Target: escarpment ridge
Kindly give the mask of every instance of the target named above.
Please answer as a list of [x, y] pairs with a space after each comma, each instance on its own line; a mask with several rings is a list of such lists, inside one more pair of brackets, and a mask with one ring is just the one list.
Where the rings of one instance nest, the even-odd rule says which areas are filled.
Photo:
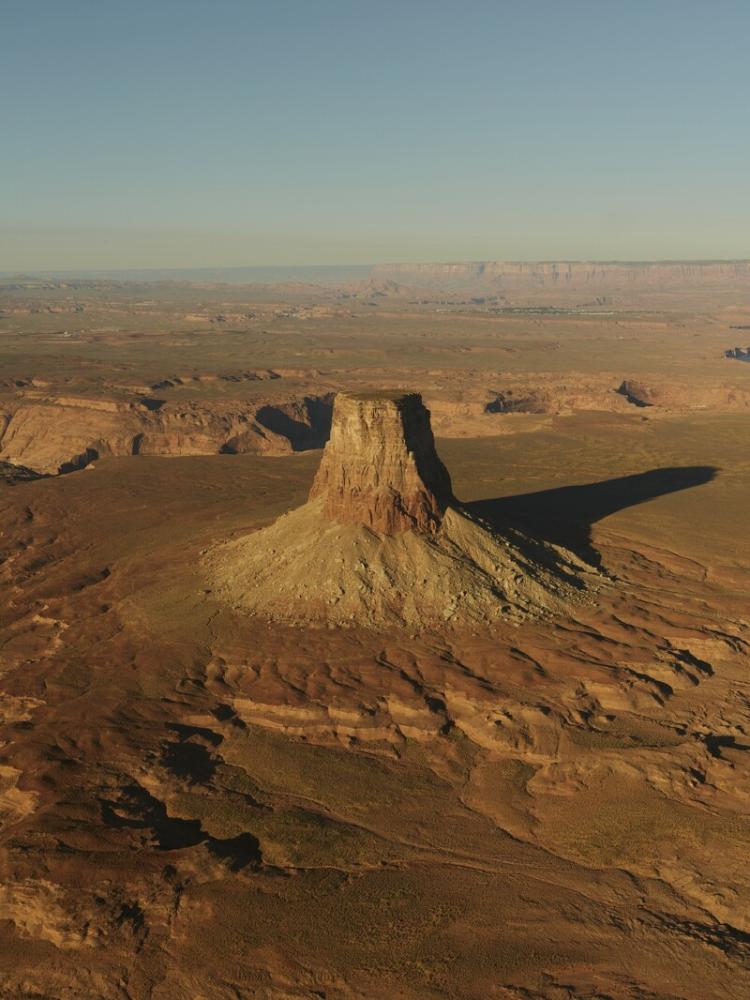
[[38, 399], [28, 395], [7, 405], [7, 413], [0, 412], [0, 461], [29, 468], [46, 475], [78, 470], [103, 456], [153, 455], [171, 456], [250, 453], [269, 455], [284, 455], [322, 446], [329, 433], [332, 396], [327, 394], [293, 396], [284, 400], [203, 399], [175, 401], [149, 395], [124, 400], [38, 393]]
[[454, 498], [448, 473], [435, 451], [429, 416], [418, 393], [380, 392], [339, 394], [336, 398], [331, 436], [307, 503], [262, 530], [218, 546], [205, 553], [206, 569], [219, 595], [248, 612], [281, 621], [374, 626], [388, 625], [475, 624], [542, 616], [561, 610], [569, 602], [585, 599], [596, 578], [595, 571], [570, 552], [510, 530], [499, 536], [485, 523], [468, 515]]
[[750, 288], [750, 260], [731, 261], [612, 261], [493, 261], [426, 263], [392, 263], [373, 266], [371, 280], [382, 282], [404, 282], [422, 286], [457, 290], [478, 287], [493, 287], [519, 291], [537, 289], [601, 290], [606, 291], [646, 289], [669, 290], [687, 288]]
[[[686, 370], [670, 345], [669, 371], [641, 364], [631, 355], [609, 370], [582, 372], [566, 364], [556, 370], [527, 371], [523, 354], [538, 355], [546, 369], [557, 366], [567, 341], [547, 339], [512, 346], [492, 336], [493, 349], [498, 352], [492, 365], [482, 360], [487, 344], [481, 331], [474, 343], [460, 345], [473, 366], [458, 370], [444, 365], [418, 369], [381, 364], [352, 365], [349, 357], [343, 366], [254, 368], [245, 365], [217, 372], [213, 366], [164, 375], [164, 367], [153, 368], [151, 374], [86, 370], [69, 372], [19, 367], [0, 374], [0, 461], [48, 475], [79, 470], [107, 456], [192, 456], [225, 454], [282, 455], [322, 448], [329, 436], [334, 394], [341, 389], [353, 397], [364, 390], [383, 392], [396, 380], [420, 379], [437, 438], [472, 438], [502, 436], [546, 427], [554, 417], [594, 411], [630, 416], [647, 389], [648, 418], [687, 412], [746, 413], [750, 408], [746, 364], [728, 364], [723, 342], [694, 347], [693, 371]], [[442, 335], [438, 329], [411, 339], [421, 366], [434, 351], [441, 351]], [[433, 521], [440, 504], [437, 508], [416, 517]], [[730, 357], [744, 360], [744, 348], [728, 352]], [[629, 335], [615, 342], [618, 350], [629, 343]], [[424, 454], [418, 463], [435, 462]], [[341, 508], [348, 487], [342, 485]], [[343, 437], [340, 447], [351, 452]], [[595, 343], [586, 341], [585, 352]]]

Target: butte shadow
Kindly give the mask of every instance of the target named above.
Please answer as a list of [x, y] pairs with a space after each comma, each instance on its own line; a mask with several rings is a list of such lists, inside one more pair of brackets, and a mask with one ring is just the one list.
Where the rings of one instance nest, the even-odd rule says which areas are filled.
[[720, 470], [712, 466], [661, 467], [640, 473], [583, 485], [562, 487], [531, 493], [475, 501], [462, 505], [466, 511], [489, 524], [496, 531], [501, 533], [511, 529], [522, 531], [553, 544], [565, 547], [593, 566], [601, 566], [601, 556], [592, 543], [592, 525], [621, 510], [644, 503], [661, 496], [703, 485], [712, 481]]

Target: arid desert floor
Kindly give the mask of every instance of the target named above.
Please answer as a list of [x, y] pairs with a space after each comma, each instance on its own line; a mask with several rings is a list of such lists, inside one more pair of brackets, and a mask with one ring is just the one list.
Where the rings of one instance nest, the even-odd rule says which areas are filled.
[[[750, 995], [750, 543], [750, 366], [724, 352], [750, 341], [750, 292], [734, 289], [613, 293], [605, 303], [543, 295], [499, 305], [391, 286], [385, 278], [356, 289], [11, 280], [0, 285], [0, 995], [49, 1000], [246, 1000], [394, 1000], [572, 998], [715, 1000]], [[437, 448], [464, 508], [500, 533], [516, 531], [572, 553], [598, 575], [591, 599], [522, 620], [392, 626], [270, 620], [221, 595], [206, 568], [206, 553], [251, 534], [305, 503], [328, 436], [335, 393], [385, 388], [419, 391], [430, 410]]]

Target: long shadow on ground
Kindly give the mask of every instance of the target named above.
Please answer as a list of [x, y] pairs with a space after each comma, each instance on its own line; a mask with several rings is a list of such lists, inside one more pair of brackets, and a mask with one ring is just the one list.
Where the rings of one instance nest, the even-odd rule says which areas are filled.
[[706, 484], [715, 478], [719, 470], [712, 466], [685, 466], [664, 468], [579, 486], [563, 487], [526, 494], [475, 501], [462, 505], [470, 514], [482, 518], [498, 531], [514, 526], [526, 533], [572, 550], [592, 565], [599, 566], [602, 558], [592, 545], [591, 530], [593, 524], [618, 511], [650, 500], [660, 496]]

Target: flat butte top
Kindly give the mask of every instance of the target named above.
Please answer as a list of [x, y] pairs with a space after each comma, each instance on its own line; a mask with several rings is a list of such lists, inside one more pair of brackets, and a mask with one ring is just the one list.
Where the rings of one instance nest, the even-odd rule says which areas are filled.
[[384, 402], [405, 403], [408, 401], [413, 401], [421, 403], [421, 395], [415, 391], [399, 389], [372, 389], [374, 390], [354, 391], [340, 391], [337, 398], [342, 399], [351, 399], [360, 402]]

